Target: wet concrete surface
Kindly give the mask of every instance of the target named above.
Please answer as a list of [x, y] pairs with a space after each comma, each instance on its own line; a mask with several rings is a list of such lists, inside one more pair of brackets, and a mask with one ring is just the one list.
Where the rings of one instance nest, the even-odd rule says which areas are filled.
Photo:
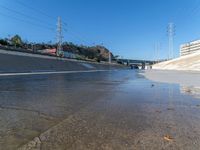
[[114, 71], [91, 73], [85, 73], [54, 75], [40, 75], [9, 77], [0, 77], [0, 150], [24, 149], [61, 150], [92, 150], [97, 149], [108, 150], [112, 149], [116, 150], [153, 150], [158, 149], [175, 150], [179, 149], [184, 150], [199, 150], [200, 144], [200, 99], [194, 95], [183, 92], [182, 88], [176, 84], [172, 84], [160, 83], [148, 80], [135, 71]]

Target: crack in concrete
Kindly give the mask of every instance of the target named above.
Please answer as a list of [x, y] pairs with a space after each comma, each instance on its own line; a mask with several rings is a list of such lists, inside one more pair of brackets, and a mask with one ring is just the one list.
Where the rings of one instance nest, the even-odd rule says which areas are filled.
[[44, 118], [49, 120], [53, 120], [56, 118], [47, 115], [43, 113], [41, 113], [41, 112], [36, 110], [23, 108], [14, 106], [6, 106], [0, 105], [0, 109], [17, 110], [15, 111], [23, 111], [35, 113]]

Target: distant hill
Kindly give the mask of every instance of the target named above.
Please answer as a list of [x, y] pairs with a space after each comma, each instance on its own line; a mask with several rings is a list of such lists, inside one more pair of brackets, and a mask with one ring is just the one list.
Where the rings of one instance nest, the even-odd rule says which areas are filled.
[[[71, 42], [64, 42], [63, 45], [63, 51], [75, 54], [77, 56], [81, 59], [89, 59], [91, 60], [100, 62], [101, 61], [108, 61], [109, 57], [109, 51], [106, 47], [97, 45], [98, 46], [90, 46], [78, 45], [74, 44]], [[36, 52], [40, 51], [40, 50], [57, 48], [57, 46], [56, 44], [46, 43], [36, 43], [24, 42], [19, 35], [15, 35], [10, 39], [0, 39], [0, 46], [4, 46], [8, 48], [9, 47], [13, 49], [13, 48]], [[114, 58], [113, 54], [111, 54], [111, 57]]]
[[[90, 47], [81, 45], [79, 46], [80, 45], [75, 45], [72, 43], [64, 43], [63, 46], [63, 51], [67, 51], [72, 53], [77, 54], [89, 59], [93, 59], [97, 61], [108, 61], [109, 55], [109, 50], [106, 48], [102, 46], [94, 46]], [[112, 57], [114, 56], [111, 53]]]

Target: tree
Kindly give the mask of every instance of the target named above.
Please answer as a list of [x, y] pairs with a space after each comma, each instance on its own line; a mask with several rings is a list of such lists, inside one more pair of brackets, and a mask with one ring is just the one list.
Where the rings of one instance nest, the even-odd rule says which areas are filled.
[[16, 35], [11, 38], [11, 43], [14, 45], [19, 47], [20, 46], [23, 44], [21, 37], [18, 35]]
[[4, 45], [5, 46], [10, 44], [5, 40], [3, 39], [0, 39], [0, 45]]

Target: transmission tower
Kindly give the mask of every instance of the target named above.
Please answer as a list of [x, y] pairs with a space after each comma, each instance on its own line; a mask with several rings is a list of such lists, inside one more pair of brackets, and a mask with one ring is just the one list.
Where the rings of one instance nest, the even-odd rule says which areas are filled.
[[57, 56], [60, 56], [62, 53], [62, 45], [63, 37], [62, 28], [62, 24], [61, 17], [58, 17], [57, 30], [57, 51], [56, 52]]
[[169, 22], [167, 31], [168, 33], [169, 46], [168, 55], [168, 59], [170, 59], [174, 58], [174, 41], [175, 31], [175, 27], [174, 23], [170, 23]]

